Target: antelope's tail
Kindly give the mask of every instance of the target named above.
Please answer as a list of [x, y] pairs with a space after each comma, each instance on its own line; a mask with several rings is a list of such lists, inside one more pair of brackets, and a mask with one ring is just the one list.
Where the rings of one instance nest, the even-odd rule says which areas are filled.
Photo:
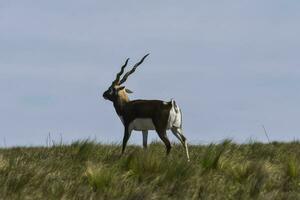
[[176, 123], [178, 127], [182, 128], [182, 114], [181, 110], [178, 105], [177, 105], [175, 100], [172, 99], [171, 101], [173, 109], [175, 110], [176, 116], [176, 122], [178, 123]]

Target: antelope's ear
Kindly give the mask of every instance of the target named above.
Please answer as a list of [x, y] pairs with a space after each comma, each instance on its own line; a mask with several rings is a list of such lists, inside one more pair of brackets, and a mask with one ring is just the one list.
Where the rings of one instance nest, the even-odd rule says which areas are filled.
[[132, 91], [126, 88], [125, 91], [130, 94], [130, 93], [134, 93]]

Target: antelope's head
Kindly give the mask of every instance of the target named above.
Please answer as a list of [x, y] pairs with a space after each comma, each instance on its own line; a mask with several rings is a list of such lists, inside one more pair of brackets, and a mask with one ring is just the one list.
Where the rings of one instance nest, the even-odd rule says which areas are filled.
[[128, 101], [128, 93], [132, 93], [132, 91], [128, 89], [121, 85], [127, 80], [127, 79], [136, 69], [144, 60], [149, 54], [146, 54], [139, 62], [134, 65], [132, 69], [125, 74], [121, 80], [121, 76], [124, 72], [124, 70], [128, 63], [129, 59], [129, 58], [126, 60], [124, 64], [121, 68], [120, 72], [118, 73], [117, 74], [115, 79], [109, 87], [103, 94], [103, 98], [107, 100], [109, 100], [113, 102], [117, 100], [117, 99], [121, 97], [122, 98], [126, 101]]

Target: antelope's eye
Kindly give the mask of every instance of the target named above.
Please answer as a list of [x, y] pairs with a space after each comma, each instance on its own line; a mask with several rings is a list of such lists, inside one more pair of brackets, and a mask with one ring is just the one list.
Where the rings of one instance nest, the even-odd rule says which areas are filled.
[[113, 95], [113, 89], [111, 87], [109, 90], [109, 94], [112, 95]]

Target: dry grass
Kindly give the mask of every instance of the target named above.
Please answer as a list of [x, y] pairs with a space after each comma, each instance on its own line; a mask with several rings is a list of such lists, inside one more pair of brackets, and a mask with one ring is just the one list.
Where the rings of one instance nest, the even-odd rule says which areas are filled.
[[190, 146], [191, 162], [187, 162], [183, 148], [179, 145], [174, 145], [169, 157], [165, 157], [165, 150], [163, 145], [159, 143], [152, 143], [146, 152], [138, 146], [129, 146], [124, 156], [120, 156], [120, 145], [102, 145], [88, 140], [75, 142], [70, 145], [58, 145], [50, 147], [23, 147], [0, 149], [0, 199], [142, 199], [282, 199], [300, 199], [300, 146], [300, 142], [265, 144], [254, 142], [248, 144], [238, 145], [227, 140], [220, 144], [200, 145]]

